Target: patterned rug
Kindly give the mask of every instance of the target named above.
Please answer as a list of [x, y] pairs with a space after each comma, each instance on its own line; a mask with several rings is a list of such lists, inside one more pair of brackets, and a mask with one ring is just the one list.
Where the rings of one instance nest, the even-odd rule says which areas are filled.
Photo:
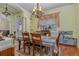
[[[20, 50], [18, 50], [18, 41], [15, 41], [15, 56], [33, 56], [33, 47], [31, 46], [30, 55], [29, 55], [29, 53], [28, 53], [28, 48], [26, 47], [26, 50], [24, 54], [23, 47], [22, 45]], [[35, 51], [35, 56], [40, 56], [40, 52], [37, 51]], [[46, 53], [44, 53], [44, 51], [42, 52], [42, 56], [47, 56], [47, 54]], [[23, 44], [22, 44], [23, 45]]]

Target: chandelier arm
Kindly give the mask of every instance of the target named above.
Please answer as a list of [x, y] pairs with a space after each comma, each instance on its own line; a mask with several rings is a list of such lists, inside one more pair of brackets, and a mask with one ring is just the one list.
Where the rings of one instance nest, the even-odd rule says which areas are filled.
[[43, 11], [42, 11], [39, 3], [37, 3], [36, 6], [37, 7], [33, 9], [32, 15], [34, 15], [38, 18], [39, 18], [44, 14]]
[[8, 11], [7, 4], [6, 2], [5, 12], [6, 11]]

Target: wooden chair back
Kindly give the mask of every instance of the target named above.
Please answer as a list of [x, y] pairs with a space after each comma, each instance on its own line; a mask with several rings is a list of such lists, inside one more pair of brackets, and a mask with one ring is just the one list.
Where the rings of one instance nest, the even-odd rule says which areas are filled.
[[23, 40], [28, 43], [29, 41], [30, 43], [30, 39], [29, 34], [28, 32], [26, 32], [22, 33], [23, 36]]
[[29, 50], [29, 56], [30, 54], [30, 40], [29, 33], [28, 32], [24, 32], [23, 35], [23, 44], [24, 52], [25, 54], [26, 46], [27, 46]]
[[31, 32], [32, 42], [34, 45], [41, 45], [42, 44], [41, 35], [42, 34], [32, 33]]

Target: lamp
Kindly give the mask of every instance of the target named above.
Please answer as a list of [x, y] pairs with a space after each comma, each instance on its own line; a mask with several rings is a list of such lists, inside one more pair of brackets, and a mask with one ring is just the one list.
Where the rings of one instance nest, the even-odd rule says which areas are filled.
[[32, 12], [32, 15], [34, 15], [38, 18], [40, 18], [44, 13], [41, 8], [41, 7], [39, 3], [37, 3]]
[[5, 10], [1, 13], [4, 15], [7, 17], [7, 16], [12, 15], [8, 12], [8, 8], [7, 5], [9, 4], [5, 4]]

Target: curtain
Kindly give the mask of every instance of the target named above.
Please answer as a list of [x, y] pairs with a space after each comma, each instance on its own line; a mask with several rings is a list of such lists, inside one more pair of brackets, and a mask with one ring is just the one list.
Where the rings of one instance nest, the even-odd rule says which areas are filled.
[[59, 12], [55, 13], [53, 13], [45, 15], [44, 15], [38, 19], [41, 20], [45, 20], [49, 19], [50, 20], [51, 19], [56, 21], [56, 24], [58, 28], [60, 26], [59, 17]]
[[51, 31], [51, 35], [54, 36], [55, 35], [56, 36], [57, 35], [59, 26], [60, 26], [60, 24], [59, 20], [60, 22], [59, 17], [59, 13], [50, 13], [52, 14], [43, 15], [43, 16], [39, 18], [38, 23], [39, 21], [38, 25], [39, 24], [38, 28], [41, 30], [47, 30]]

